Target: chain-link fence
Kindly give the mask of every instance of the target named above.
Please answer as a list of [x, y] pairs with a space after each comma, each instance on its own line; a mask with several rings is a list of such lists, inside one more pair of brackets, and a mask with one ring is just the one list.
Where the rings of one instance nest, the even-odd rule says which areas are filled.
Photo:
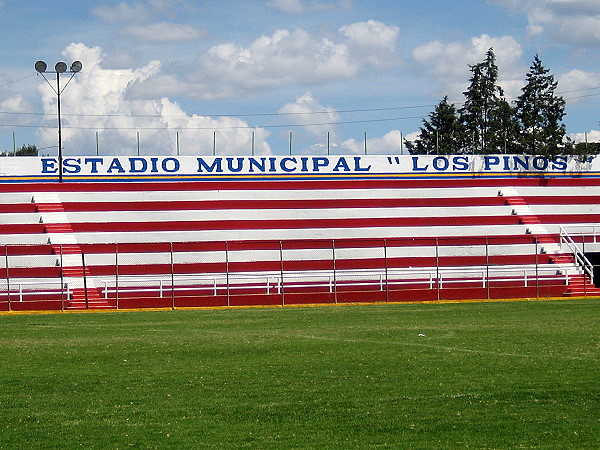
[[0, 310], [40, 309], [131, 308], [167, 308], [219, 306], [308, 304], [319, 303], [425, 301], [464, 299], [526, 298], [562, 296], [573, 279], [587, 276], [568, 249], [561, 253], [558, 237], [554, 242], [538, 243], [533, 236], [513, 237], [492, 236], [460, 238], [364, 239], [145, 243], [58, 245], [5, 245], [1, 248], [0, 279]]

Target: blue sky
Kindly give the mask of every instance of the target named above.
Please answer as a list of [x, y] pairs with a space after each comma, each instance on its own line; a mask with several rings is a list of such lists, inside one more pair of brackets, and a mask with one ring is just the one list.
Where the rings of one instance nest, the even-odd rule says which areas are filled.
[[56, 95], [33, 67], [36, 60], [45, 60], [51, 68], [55, 62], [81, 60], [83, 67], [62, 93], [64, 154], [131, 154], [139, 151], [143, 155], [162, 154], [288, 154], [292, 135], [292, 153], [330, 153], [363, 153], [365, 136], [369, 154], [399, 153], [401, 137], [414, 137], [422, 121], [445, 94], [459, 107], [469, 78], [468, 65], [482, 61], [487, 48], [494, 47], [500, 72], [500, 83], [510, 99], [518, 96], [535, 53], [559, 82], [558, 92], [567, 100], [567, 133], [576, 140], [600, 141], [600, 2], [596, 0], [510, 0], [412, 1], [305, 0], [221, 1], [151, 0], [93, 2], [0, 0], [0, 24], [2, 28], [0, 83], [0, 150], [11, 150], [15, 145], [36, 144], [45, 154], [56, 154]]

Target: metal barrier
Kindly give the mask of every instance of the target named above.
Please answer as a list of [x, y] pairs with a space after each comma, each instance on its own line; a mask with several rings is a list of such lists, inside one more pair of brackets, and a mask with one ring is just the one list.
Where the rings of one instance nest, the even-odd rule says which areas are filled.
[[[563, 242], [568, 247], [574, 258], [576, 262], [585, 272], [589, 276], [591, 284], [594, 284], [594, 268], [592, 264], [585, 255], [583, 251], [579, 249], [577, 245], [570, 234], [567, 232], [563, 226], [560, 226], [560, 245], [562, 246]], [[594, 244], [596, 241], [596, 228], [594, 225], [593, 230], [593, 234]]]
[[233, 304], [331, 302], [361, 300], [384, 301], [414, 299], [439, 300], [445, 298], [492, 298], [502, 295], [502, 289], [522, 289], [505, 295], [537, 296], [560, 295], [573, 277], [584, 274], [593, 279], [593, 269], [583, 254], [561, 228], [561, 235], [556, 237], [556, 243], [565, 244], [577, 263], [557, 263], [550, 260], [532, 236], [438, 238], [259, 241], [80, 244], [76, 254], [72, 245], [64, 255], [62, 246], [4, 245], [4, 258], [0, 258], [0, 306], [10, 310], [16, 302], [24, 304], [53, 299], [61, 302], [61, 308], [86, 307], [125, 307], [133, 305], [165, 305], [174, 307], [183, 299], [192, 305], [216, 304], [229, 306]]

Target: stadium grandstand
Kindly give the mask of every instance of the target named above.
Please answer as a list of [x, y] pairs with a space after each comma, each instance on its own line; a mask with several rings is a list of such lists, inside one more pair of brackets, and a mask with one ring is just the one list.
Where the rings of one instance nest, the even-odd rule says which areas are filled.
[[3, 158], [0, 164], [0, 310], [46, 310], [312, 304], [321, 303], [426, 301], [478, 299], [530, 298], [600, 295], [594, 281], [594, 262], [600, 252], [597, 235], [600, 228], [600, 163], [563, 157], [552, 159], [520, 155], [456, 156], [351, 156], [319, 157], [71, 157], [63, 159], [31, 157]]

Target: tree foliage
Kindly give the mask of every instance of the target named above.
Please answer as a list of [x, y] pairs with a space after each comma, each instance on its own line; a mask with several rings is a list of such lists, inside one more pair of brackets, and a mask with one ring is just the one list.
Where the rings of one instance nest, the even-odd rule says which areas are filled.
[[600, 152], [600, 145], [576, 145], [566, 137], [566, 128], [562, 121], [565, 115], [565, 100], [556, 94], [557, 83], [542, 62], [539, 56], [535, 56], [526, 78], [526, 84], [522, 89], [522, 93], [515, 102], [510, 102], [505, 98], [503, 90], [498, 84], [499, 73], [493, 49], [487, 50], [484, 61], [470, 66], [471, 75], [468, 88], [463, 94], [465, 98], [463, 106], [457, 110], [454, 104], [449, 104], [447, 95], [423, 123], [419, 137], [413, 142], [406, 141], [407, 147], [412, 154], [431, 154], [468, 153], [479, 154], [510, 153], [533, 154], [551, 157], [561, 154], [571, 154], [578, 155], [582, 158]]
[[14, 152], [4, 152], [0, 153], [0, 156], [38, 156], [38, 150], [36, 146], [37, 145], [24, 145], [18, 149]]
[[522, 93], [516, 101], [516, 113], [520, 126], [520, 143], [525, 153], [531, 154], [535, 153], [550, 156], [554, 156], [563, 152], [566, 128], [562, 121], [565, 114], [565, 102], [562, 97], [556, 96], [555, 91], [558, 83], [543, 65], [537, 53], [527, 75], [527, 83], [522, 89]]
[[423, 125], [420, 129], [420, 139], [414, 142], [407, 141], [407, 147], [411, 153], [420, 154], [451, 154], [455, 152], [457, 148], [462, 148], [462, 144], [461, 140], [465, 134], [457, 113], [456, 107], [448, 102], [448, 98], [446, 95], [436, 107], [434, 111], [429, 114], [429, 120], [424, 120]]
[[490, 48], [486, 53], [485, 61], [470, 66], [471, 75], [469, 88], [464, 92], [465, 100], [464, 104], [460, 111], [460, 118], [466, 133], [472, 139], [467, 139], [468, 144], [471, 148], [471, 152], [480, 154], [497, 153], [498, 136], [503, 134], [502, 124], [505, 119], [503, 115], [505, 108], [504, 92], [501, 87], [497, 85], [498, 75], [498, 68], [496, 64], [494, 50]]

